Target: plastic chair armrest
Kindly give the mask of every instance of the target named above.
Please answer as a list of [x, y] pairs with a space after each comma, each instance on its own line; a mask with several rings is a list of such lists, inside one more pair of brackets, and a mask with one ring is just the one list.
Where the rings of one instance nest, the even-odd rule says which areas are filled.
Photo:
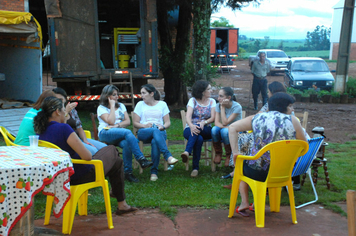
[[104, 171], [103, 164], [101, 160], [93, 160], [87, 161], [85, 160], [71, 159], [73, 164], [83, 164], [94, 165], [95, 167], [96, 181], [100, 180], [101, 179], [105, 179], [104, 175]]

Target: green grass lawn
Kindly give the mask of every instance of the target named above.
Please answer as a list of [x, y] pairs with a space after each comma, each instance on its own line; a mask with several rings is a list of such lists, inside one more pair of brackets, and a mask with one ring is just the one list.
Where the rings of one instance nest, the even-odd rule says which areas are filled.
[[[159, 179], [155, 182], [149, 181], [150, 171], [146, 170], [140, 175], [137, 168], [133, 171], [134, 175], [140, 179], [140, 183], [126, 183], [125, 188], [128, 203], [137, 207], [144, 208], [158, 208], [164, 213], [173, 219], [179, 207], [206, 208], [219, 208], [228, 209], [230, 195], [230, 191], [221, 187], [224, 185], [230, 184], [232, 180], [222, 180], [219, 177], [230, 172], [231, 168], [218, 167], [216, 172], [212, 172], [210, 166], [205, 166], [202, 160], [200, 164], [199, 176], [196, 178], [190, 178], [191, 162], [189, 171], [185, 171], [184, 163], [178, 162], [171, 171], [163, 171], [163, 164], [159, 168]], [[341, 214], [346, 215], [335, 202], [346, 201], [346, 191], [350, 189], [356, 190], [356, 183], [354, 180], [355, 166], [354, 151], [356, 148], [356, 141], [337, 144], [330, 143], [326, 150], [326, 154], [328, 169], [331, 185], [331, 190], [327, 189], [324, 177], [324, 172], [323, 168], [319, 168], [319, 177], [317, 186], [316, 186], [319, 197], [318, 204], [322, 204], [325, 207]], [[105, 212], [105, 208], [101, 188], [90, 190], [89, 202], [88, 205], [89, 214], [97, 214]], [[308, 177], [301, 191], [295, 192], [296, 205], [312, 200], [314, 196]], [[182, 128], [181, 119], [171, 119], [172, 124], [171, 128], [167, 131], [169, 140], [173, 141], [182, 140]], [[46, 197], [41, 194], [37, 194], [35, 198], [35, 218], [44, 218], [45, 203]], [[92, 130], [88, 111], [80, 111], [79, 114], [82, 121], [84, 129]], [[176, 144], [168, 146], [171, 153], [180, 160], [179, 156], [184, 149], [183, 144]], [[287, 192], [283, 190], [281, 204], [285, 205], [289, 205]], [[112, 210], [116, 209], [117, 205], [116, 199], [111, 198]], [[150, 147], [145, 145], [145, 153], [150, 153]], [[5, 145], [1, 136], [0, 145]], [[252, 194], [250, 194], [250, 202], [252, 202]], [[240, 202], [240, 196], [237, 201]]]

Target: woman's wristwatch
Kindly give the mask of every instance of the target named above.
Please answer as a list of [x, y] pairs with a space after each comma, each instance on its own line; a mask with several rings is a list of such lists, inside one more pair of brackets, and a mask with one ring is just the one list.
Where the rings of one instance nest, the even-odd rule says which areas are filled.
[[208, 124], [207, 120], [205, 120], [204, 123], [207, 124]]

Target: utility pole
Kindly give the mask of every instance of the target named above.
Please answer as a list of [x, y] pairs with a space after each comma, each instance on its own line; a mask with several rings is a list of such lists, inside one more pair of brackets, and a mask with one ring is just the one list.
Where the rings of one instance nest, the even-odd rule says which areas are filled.
[[344, 93], [346, 89], [346, 83], [348, 79], [349, 58], [351, 43], [352, 32], [353, 20], [354, 12], [355, 0], [345, 0], [343, 12], [342, 24], [341, 29], [339, 44], [339, 51], [336, 70], [336, 77], [334, 89], [337, 93], [338, 92]]

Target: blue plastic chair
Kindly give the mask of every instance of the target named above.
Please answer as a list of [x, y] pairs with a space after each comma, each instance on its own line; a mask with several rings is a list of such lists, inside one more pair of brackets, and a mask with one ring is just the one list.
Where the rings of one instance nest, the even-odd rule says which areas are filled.
[[315, 158], [318, 151], [323, 142], [324, 138], [325, 137], [316, 137], [318, 138], [313, 138], [308, 140], [309, 146], [308, 152], [304, 155], [298, 158], [295, 165], [292, 173], [292, 177], [298, 176], [304, 174], [308, 174], [315, 196], [315, 200], [296, 206], [296, 209], [309, 205], [316, 202], [318, 200], [318, 196], [312, 179], [311, 170], [310, 166]]

